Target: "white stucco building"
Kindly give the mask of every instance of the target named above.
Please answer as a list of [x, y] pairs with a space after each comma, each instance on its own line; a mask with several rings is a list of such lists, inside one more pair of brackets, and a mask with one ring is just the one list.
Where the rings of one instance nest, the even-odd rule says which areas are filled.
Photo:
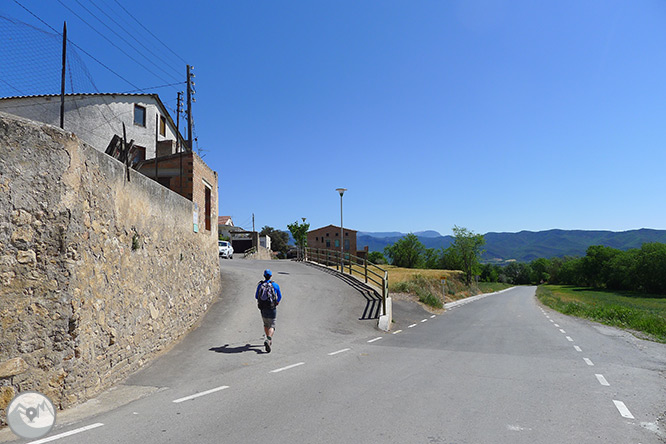
[[[64, 129], [74, 133], [81, 139], [98, 150], [104, 152], [115, 134], [122, 137], [123, 133], [122, 123], [125, 124], [128, 142], [133, 139], [137, 148], [134, 160], [141, 160], [165, 156], [176, 153], [186, 145], [176, 129], [176, 125], [157, 94], [128, 94], [97, 93], [93, 94], [69, 94], [65, 95], [64, 120]], [[60, 126], [60, 109], [61, 99], [60, 95], [37, 95], [0, 98], [0, 111], [56, 126]]]

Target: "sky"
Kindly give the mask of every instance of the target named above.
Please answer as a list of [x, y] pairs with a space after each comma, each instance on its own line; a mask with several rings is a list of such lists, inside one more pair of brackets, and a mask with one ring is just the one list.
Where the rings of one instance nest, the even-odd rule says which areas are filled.
[[[196, 98], [193, 108], [197, 152], [219, 175], [219, 212], [245, 228], [269, 226], [280, 229], [304, 217], [312, 229], [340, 222], [340, 197], [335, 188], [347, 188], [343, 198], [344, 227], [370, 232], [435, 230], [446, 236], [457, 225], [478, 233], [570, 229], [622, 231], [643, 228], [666, 229], [666, 38], [666, 3], [661, 0], [441, 1], [344, 0], [183, 2], [168, 0], [2, 0], [0, 15], [50, 32], [45, 23], [60, 31], [64, 20], [83, 66], [75, 69], [82, 88], [88, 71], [99, 92], [126, 92], [136, 90], [157, 94], [174, 110], [177, 91], [183, 91], [187, 64], [194, 66]], [[27, 73], [29, 60], [45, 59], [46, 44], [33, 39], [34, 50], [25, 52], [25, 64], [0, 71], [0, 80], [14, 74], [39, 87], [51, 77]], [[98, 18], [120, 32], [113, 34]], [[52, 90], [59, 93], [59, 78]]]

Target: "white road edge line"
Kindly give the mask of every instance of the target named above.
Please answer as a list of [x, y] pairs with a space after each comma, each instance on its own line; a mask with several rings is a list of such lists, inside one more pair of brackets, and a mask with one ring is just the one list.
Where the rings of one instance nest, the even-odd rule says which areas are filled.
[[216, 388], [185, 397], [177, 399], [172, 401], [174, 403], [179, 403], [197, 398], [203, 396], [210, 394], [229, 388], [229, 386], [221, 386]]
[[408, 326], [408, 328], [412, 328], [418, 325], [416, 324], [412, 324]]
[[635, 419], [634, 417], [626, 406], [622, 401], [613, 400], [613, 402], [621, 415], [625, 418], [631, 419]]
[[564, 334], [566, 334], [566, 331], [562, 329], [560, 329], [560, 332]]
[[91, 425], [90, 425], [77, 429], [66, 432], [35, 441], [31, 441], [31, 442], [27, 444], [40, 444], [53, 441], [76, 434], [96, 428], [105, 425], [102, 423], [96, 423]]
[[566, 339], [571, 342], [574, 342], [572, 338], [570, 336], [566, 336]]
[[595, 374], [596, 377], [600, 384], [604, 386], [610, 386], [610, 385], [603, 375], [599, 374]]
[[559, 324], [555, 323], [554, 326], [558, 328], [560, 327]]
[[392, 333], [394, 335], [402, 332], [404, 330], [397, 330]]
[[345, 352], [351, 350], [350, 348], [346, 348], [333, 352], [327, 354], [330, 356], [331, 356]]
[[425, 319], [421, 320], [421, 323], [427, 322], [428, 320], [429, 319]]
[[367, 341], [369, 343], [371, 343], [382, 339], [382, 337], [378, 337]]
[[594, 366], [593, 362], [589, 359], [587, 358], [583, 358], [587, 365], [590, 366]]
[[293, 364], [288, 366], [270, 371], [270, 373], [276, 373], [293, 368], [305, 364], [305, 362], [301, 362], [299, 363]]
[[579, 352], [582, 352], [582, 350], [579, 346], [575, 345], [574, 344], [574, 349]]
[[436, 315], [432, 315], [430, 318], [432, 319], [436, 317]]

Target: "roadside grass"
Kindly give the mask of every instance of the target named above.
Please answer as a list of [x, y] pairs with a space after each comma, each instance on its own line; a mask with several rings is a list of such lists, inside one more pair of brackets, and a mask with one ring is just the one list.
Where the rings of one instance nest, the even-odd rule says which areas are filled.
[[479, 290], [483, 293], [491, 293], [495, 292], [509, 288], [513, 287], [516, 285], [506, 283], [492, 282], [479, 282], [478, 285]]
[[620, 293], [570, 286], [542, 285], [537, 288], [537, 296], [542, 303], [562, 313], [592, 320], [608, 325], [631, 330], [645, 334], [652, 340], [659, 342], [666, 343], [666, 298], [653, 295], [646, 295], [638, 293]]

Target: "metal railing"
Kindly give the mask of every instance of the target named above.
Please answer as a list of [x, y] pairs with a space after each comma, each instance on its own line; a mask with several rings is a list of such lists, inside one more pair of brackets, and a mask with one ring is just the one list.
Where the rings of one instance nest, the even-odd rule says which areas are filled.
[[346, 253], [341, 254], [339, 250], [331, 250], [306, 247], [303, 260], [320, 264], [328, 267], [332, 267], [344, 274], [346, 272], [352, 277], [354, 273], [363, 277], [366, 284], [370, 281], [381, 289], [382, 305], [382, 314], [387, 315], [386, 302], [389, 293], [388, 286], [388, 271], [370, 262], [363, 258]]

